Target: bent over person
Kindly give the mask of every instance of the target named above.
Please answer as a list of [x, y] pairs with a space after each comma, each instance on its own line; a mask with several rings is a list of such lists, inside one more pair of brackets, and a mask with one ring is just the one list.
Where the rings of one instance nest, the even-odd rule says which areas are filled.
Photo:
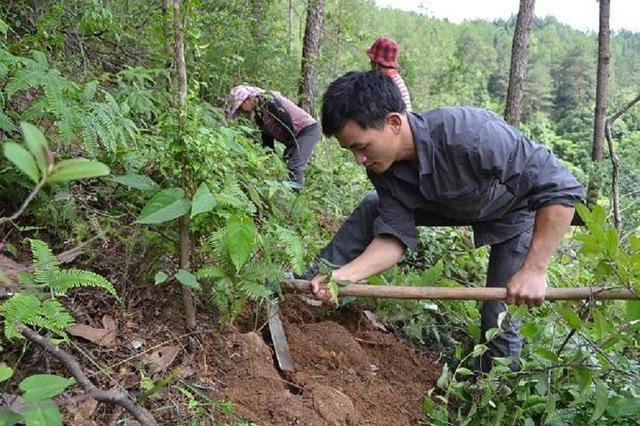
[[291, 175], [300, 188], [303, 184], [305, 169], [320, 135], [320, 131], [316, 120], [286, 97], [275, 91], [269, 92], [257, 87], [248, 85], [236, 85], [230, 92], [225, 105], [225, 112], [228, 118], [235, 118], [239, 113], [249, 116], [253, 115], [254, 120], [261, 132], [262, 144], [267, 147], [273, 149], [275, 139], [285, 145], [284, 157]]
[[371, 68], [384, 74], [390, 77], [400, 90], [407, 111], [412, 111], [412, 106], [409, 92], [405, 83], [398, 70], [399, 66], [397, 58], [399, 50], [399, 44], [391, 39], [381, 36], [376, 39], [372, 45], [366, 52], [370, 60]]
[[[417, 114], [406, 112], [400, 91], [390, 78], [378, 72], [349, 72], [331, 83], [323, 97], [322, 122], [324, 135], [336, 137], [341, 146], [352, 151], [356, 161], [364, 166], [376, 191], [367, 195], [320, 254], [321, 258], [339, 267], [332, 274], [333, 279], [356, 282], [385, 270], [398, 262], [406, 249], [415, 250], [418, 241], [416, 226], [471, 225], [476, 246], [491, 245], [486, 286], [507, 288], [507, 303], [537, 305], [543, 301], [547, 285], [546, 274], [550, 258], [572, 220], [575, 205], [584, 197], [583, 187], [547, 148], [532, 142], [492, 112], [480, 108], [460, 107], [440, 108]], [[478, 361], [480, 370], [489, 371], [493, 357], [512, 357], [515, 370], [522, 346], [518, 323], [503, 321], [501, 334], [487, 343], [489, 349]], [[506, 309], [504, 302], [487, 301], [481, 307], [481, 335], [483, 339], [487, 330], [497, 326], [498, 315]], [[328, 302], [327, 277], [317, 274], [312, 280], [312, 290], [316, 298]]]

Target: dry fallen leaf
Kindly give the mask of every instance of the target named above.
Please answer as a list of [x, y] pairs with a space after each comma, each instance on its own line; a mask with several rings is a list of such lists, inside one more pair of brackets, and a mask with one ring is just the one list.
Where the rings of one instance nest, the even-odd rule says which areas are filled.
[[176, 346], [163, 346], [145, 356], [145, 358], [149, 364], [152, 373], [163, 371], [173, 362], [180, 351], [180, 347]]
[[90, 426], [94, 426], [97, 424], [89, 419], [95, 411], [98, 403], [96, 399], [90, 398], [83, 401], [73, 407], [69, 406], [68, 409], [70, 413], [74, 414], [74, 425]]
[[67, 330], [71, 335], [83, 338], [101, 346], [110, 347], [115, 345], [116, 326], [114, 320], [109, 316], [105, 315], [102, 320], [104, 328], [95, 328], [87, 325], [77, 324], [67, 327]]

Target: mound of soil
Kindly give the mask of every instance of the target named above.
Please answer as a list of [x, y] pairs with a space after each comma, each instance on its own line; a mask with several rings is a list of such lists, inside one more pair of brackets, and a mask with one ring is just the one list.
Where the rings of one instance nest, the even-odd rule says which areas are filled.
[[281, 305], [282, 318], [292, 357], [296, 366], [296, 372], [282, 375], [276, 367], [272, 348], [268, 345], [268, 332], [264, 336], [252, 331], [244, 333], [232, 329], [224, 340], [225, 344], [222, 370], [225, 374], [217, 379], [226, 385], [215, 396], [234, 403], [237, 413], [242, 417], [261, 425], [391, 425], [408, 425], [423, 422], [422, 402], [425, 392], [432, 387], [441, 370], [427, 355], [415, 352], [392, 335], [374, 328], [358, 308], [352, 307], [346, 311], [328, 316], [319, 308], [309, 306], [294, 295], [289, 295]]

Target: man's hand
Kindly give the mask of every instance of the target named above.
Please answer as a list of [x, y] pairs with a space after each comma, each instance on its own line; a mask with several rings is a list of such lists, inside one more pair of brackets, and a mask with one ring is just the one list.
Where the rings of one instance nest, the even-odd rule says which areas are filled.
[[514, 304], [518, 305], [525, 304], [531, 306], [539, 306], [544, 300], [547, 286], [546, 277], [546, 271], [538, 271], [530, 269], [521, 269], [513, 276], [507, 286], [507, 291], [506, 300], [507, 304]]
[[327, 287], [328, 280], [326, 275], [317, 275], [311, 279], [311, 291], [313, 295], [317, 300], [321, 300], [324, 304], [329, 305], [333, 305], [333, 302], [331, 296]]

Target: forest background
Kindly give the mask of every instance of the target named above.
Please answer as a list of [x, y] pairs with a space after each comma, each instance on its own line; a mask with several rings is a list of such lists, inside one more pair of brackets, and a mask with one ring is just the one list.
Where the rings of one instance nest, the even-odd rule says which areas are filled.
[[[172, 284], [199, 313], [215, 307], [220, 324], [228, 324], [241, 314], [247, 302], [260, 303], [273, 297], [273, 290], [264, 286], [264, 277], [276, 282], [288, 269], [301, 274], [343, 218], [370, 188], [365, 174], [333, 140], [320, 141], [308, 170], [306, 187], [300, 195], [290, 190], [279, 156], [256, 145], [258, 135], [247, 122], [227, 122], [220, 110], [229, 88], [244, 81], [298, 99], [301, 76], [301, 55], [308, 8], [323, 6], [323, 17], [316, 69], [314, 109], [328, 83], [349, 70], [370, 68], [364, 50], [381, 34], [399, 41], [401, 72], [409, 88], [415, 112], [447, 105], [474, 105], [504, 112], [515, 19], [455, 24], [415, 13], [377, 8], [372, 0], [329, 0], [321, 2], [239, 0], [183, 2], [178, 16], [171, 2], [11, 0], [0, 3], [0, 135], [5, 144], [41, 141], [37, 131], [19, 122], [33, 122], [46, 137], [49, 156], [35, 174], [0, 158], [0, 216], [20, 215], [1, 222], [3, 256], [17, 261], [51, 267], [44, 241], [57, 253], [98, 236], [103, 248], [92, 248], [80, 267], [106, 276], [108, 283], [89, 275], [73, 284], [98, 286], [118, 295], [123, 305], [140, 287]], [[525, 369], [517, 375], [500, 368], [485, 380], [466, 382], [468, 354], [480, 352], [477, 304], [380, 301], [371, 301], [381, 318], [420, 346], [426, 343], [444, 353], [445, 368], [436, 388], [426, 394], [424, 410], [429, 421], [446, 424], [489, 418], [496, 422], [565, 424], [568, 420], [630, 424], [640, 411], [637, 302], [586, 302], [580, 305], [547, 305], [531, 312], [513, 311], [525, 320]], [[598, 207], [581, 211], [589, 227], [571, 233], [550, 273], [554, 286], [637, 286], [640, 243], [637, 238], [640, 161], [640, 107], [631, 108], [616, 121], [613, 131], [619, 159], [622, 226], [616, 229], [609, 222], [612, 166], [607, 155], [598, 169], [591, 163], [598, 44], [597, 33], [577, 31], [550, 17], [533, 21], [520, 131], [550, 148], [585, 185], [594, 174], [602, 180]], [[455, 286], [482, 285], [487, 259], [487, 249], [473, 250], [468, 229], [443, 229], [422, 233], [419, 251], [373, 282], [404, 282]], [[2, 345], [12, 372], [20, 370], [20, 332], [12, 324], [25, 323], [67, 338], [64, 330], [74, 319], [43, 314], [46, 302], [70, 290], [71, 284], [56, 289], [37, 273], [17, 275], [21, 290], [38, 295], [28, 314], [6, 302], [2, 309], [7, 334]], [[640, 34], [619, 30], [611, 34], [610, 51], [609, 115], [637, 96], [640, 88]], [[86, 171], [55, 180], [47, 169], [55, 159], [85, 157], [111, 169], [111, 178], [67, 181], [106, 174]], [[185, 78], [181, 77], [177, 49], [184, 42]], [[47, 306], [60, 314], [63, 306]]]

